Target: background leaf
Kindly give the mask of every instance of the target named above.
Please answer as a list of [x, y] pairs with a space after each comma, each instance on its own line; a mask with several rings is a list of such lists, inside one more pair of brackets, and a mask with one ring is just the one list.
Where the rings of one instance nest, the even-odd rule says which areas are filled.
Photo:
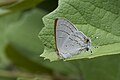
[[14, 12], [19, 11], [20, 11], [32, 8], [39, 4], [40, 3], [44, 1], [42, 0], [13, 0], [9, 1], [7, 0], [3, 0], [5, 1], [1, 1], [0, 4], [1, 6], [0, 11], [0, 15], [2, 15]]
[[[49, 69], [45, 68], [44, 67], [44, 66], [40, 64], [43, 62], [43, 58], [40, 58], [39, 55], [43, 52], [44, 48], [44, 47], [41, 41], [39, 40], [38, 35], [39, 31], [42, 29], [43, 25], [41, 17], [43, 17], [46, 13], [45, 11], [37, 9], [35, 9], [24, 13], [24, 15], [25, 16], [21, 17], [19, 21], [15, 23], [10, 25], [10, 27], [7, 32], [7, 36], [9, 43], [7, 47], [6, 48], [7, 55], [12, 61], [13, 59], [14, 64], [15, 64], [22, 67], [26, 68], [26, 69], [36, 73], [40, 73], [45, 71], [49, 72]], [[45, 69], [47, 70], [44, 70]]]
[[[19, 12], [9, 15], [0, 17], [0, 68], [3, 68], [9, 64], [10, 62], [7, 58], [5, 54], [5, 46], [7, 45], [6, 34], [7, 29], [9, 26], [9, 25], [18, 20], [20, 13], [21, 12]], [[12, 21], [11, 19], [12, 17]]]
[[80, 66], [84, 79], [85, 80], [119, 80], [120, 78], [120, 64], [118, 63], [120, 60], [120, 55], [118, 54], [119, 55], [105, 56], [92, 59], [88, 60], [90, 59], [86, 59], [79, 61]]
[[12, 78], [0, 77], [0, 80], [16, 80], [16, 78]]

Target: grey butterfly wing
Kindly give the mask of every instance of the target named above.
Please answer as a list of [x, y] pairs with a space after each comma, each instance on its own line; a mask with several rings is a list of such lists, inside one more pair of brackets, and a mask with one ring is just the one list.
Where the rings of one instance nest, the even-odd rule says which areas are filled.
[[55, 21], [55, 30], [54, 28], [55, 32], [54, 30], [55, 34], [56, 47], [58, 50], [59, 51], [60, 51], [63, 44], [66, 40], [69, 35], [70, 37], [70, 34], [75, 32], [78, 30], [74, 27], [73, 26], [70, 22], [65, 19], [61, 18], [57, 18]]
[[[70, 35], [66, 40], [62, 46], [61, 51], [63, 57], [68, 58], [66, 57], [71, 57], [76, 54], [80, 53], [81, 51], [85, 50], [86, 46], [85, 40], [86, 38], [87, 37], [82, 34], [84, 33], [78, 32], [75, 33]], [[79, 33], [79, 34], [78, 35], [78, 33]], [[68, 54], [68, 55], [67, 56], [67, 54]]]
[[64, 19], [56, 19], [55, 22], [55, 34], [56, 46], [60, 56], [64, 58], [73, 57], [71, 56], [79, 53], [84, 50], [86, 46], [85, 41], [86, 38], [87, 40], [87, 36], [85, 34], [80, 31], [78, 31], [78, 29], [70, 22]]

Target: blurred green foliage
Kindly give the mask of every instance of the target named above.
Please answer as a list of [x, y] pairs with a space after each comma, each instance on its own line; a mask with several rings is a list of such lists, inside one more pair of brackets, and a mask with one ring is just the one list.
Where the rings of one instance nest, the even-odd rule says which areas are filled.
[[[92, 32], [91, 32], [85, 28], [85, 24], [82, 28], [80, 23], [87, 23], [92, 24], [92, 26], [88, 25], [87, 25], [90, 29], [90, 30], [94, 32], [96, 30], [90, 27], [95, 26], [97, 29], [101, 22], [102, 27], [100, 27], [100, 28], [113, 34], [118, 37], [113, 38], [113, 37], [100, 38], [100, 36], [105, 37], [105, 33], [101, 30], [95, 35], [99, 36], [99, 40], [95, 41], [94, 40], [92, 44], [96, 46], [97, 44], [100, 46], [105, 44], [101, 44], [105, 43], [109, 44], [116, 41], [116, 38], [118, 43], [116, 43], [118, 51], [119, 53], [119, 38], [120, 34], [119, 29], [120, 29], [119, 25], [120, 25], [119, 11], [120, 7], [119, 5], [119, 1], [113, 0], [90, 0], [92, 1], [86, 0], [59, 0], [59, 4], [57, 0], [5, 0], [1, 0], [0, 3], [0, 80], [120, 80], [120, 66], [119, 62], [120, 60], [120, 56], [119, 54], [115, 55], [112, 51], [113, 55], [98, 57], [91, 59], [79, 59], [80, 55], [76, 58], [71, 59], [73, 60], [65, 61], [59, 60], [51, 62], [48, 60], [44, 60], [44, 58], [39, 56], [45, 51], [45, 50], [47, 46], [47, 49], [45, 55], [47, 56], [51, 56], [51, 58], [55, 58], [54, 54], [51, 54], [51, 47], [49, 47], [49, 43], [51, 43], [47, 41], [53, 41], [53, 39], [48, 36], [42, 36], [45, 40], [46, 38], [47, 43], [42, 44], [44, 43], [38, 37], [39, 32], [41, 32], [41, 29], [44, 34], [52, 34], [53, 28], [52, 24], [54, 20], [55, 17], [64, 17], [69, 19], [82, 31], [86, 33], [86, 35], [91, 36]], [[85, 19], [84, 19], [79, 15], [75, 12], [77, 15], [73, 15], [74, 11], [78, 11], [76, 9], [77, 9], [81, 11], [82, 14]], [[99, 17], [103, 14], [104, 14], [103, 21], [100, 22]], [[112, 45], [112, 50], [107, 50], [108, 51], [115, 50]], [[90, 11], [96, 6], [97, 6], [94, 10], [94, 11]], [[102, 41], [102, 43], [98, 44], [100, 42], [98, 41]], [[90, 13], [92, 12], [95, 14], [94, 15]], [[44, 21], [44, 25], [42, 19], [42, 17]], [[111, 24], [113, 27], [109, 27]], [[50, 27], [50, 30], [46, 29]], [[76, 8], [75, 10], [73, 7], [77, 7]], [[107, 25], [107, 29], [105, 28]], [[54, 11], [51, 13], [49, 12]], [[59, 7], [56, 6], [59, 5]], [[113, 18], [116, 17], [116, 19]], [[96, 23], [99, 22], [99, 24]], [[89, 57], [88, 54], [87, 57]]]

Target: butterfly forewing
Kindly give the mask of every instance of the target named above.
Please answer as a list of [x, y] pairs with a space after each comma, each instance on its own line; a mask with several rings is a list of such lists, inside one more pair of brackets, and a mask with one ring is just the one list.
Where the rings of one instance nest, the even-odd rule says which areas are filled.
[[70, 22], [64, 19], [57, 18], [55, 21], [55, 29], [56, 39], [56, 43], [57, 45], [56, 46], [59, 51], [61, 49], [63, 44], [67, 38], [69, 35], [70, 37], [70, 34], [75, 32], [76, 31], [78, 30], [74, 27], [73, 26]]

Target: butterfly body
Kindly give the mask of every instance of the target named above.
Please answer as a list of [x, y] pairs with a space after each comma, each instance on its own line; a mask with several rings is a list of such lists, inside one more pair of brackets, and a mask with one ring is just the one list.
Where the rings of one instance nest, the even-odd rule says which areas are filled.
[[78, 30], [72, 23], [65, 19], [61, 18], [57, 18], [55, 21], [55, 30], [54, 28], [55, 33], [55, 37], [56, 47], [58, 54], [61, 58], [68, 58], [73, 56], [74, 55], [81, 53], [83, 51], [88, 51], [91, 47], [91, 39], [87, 37], [84, 33]]

